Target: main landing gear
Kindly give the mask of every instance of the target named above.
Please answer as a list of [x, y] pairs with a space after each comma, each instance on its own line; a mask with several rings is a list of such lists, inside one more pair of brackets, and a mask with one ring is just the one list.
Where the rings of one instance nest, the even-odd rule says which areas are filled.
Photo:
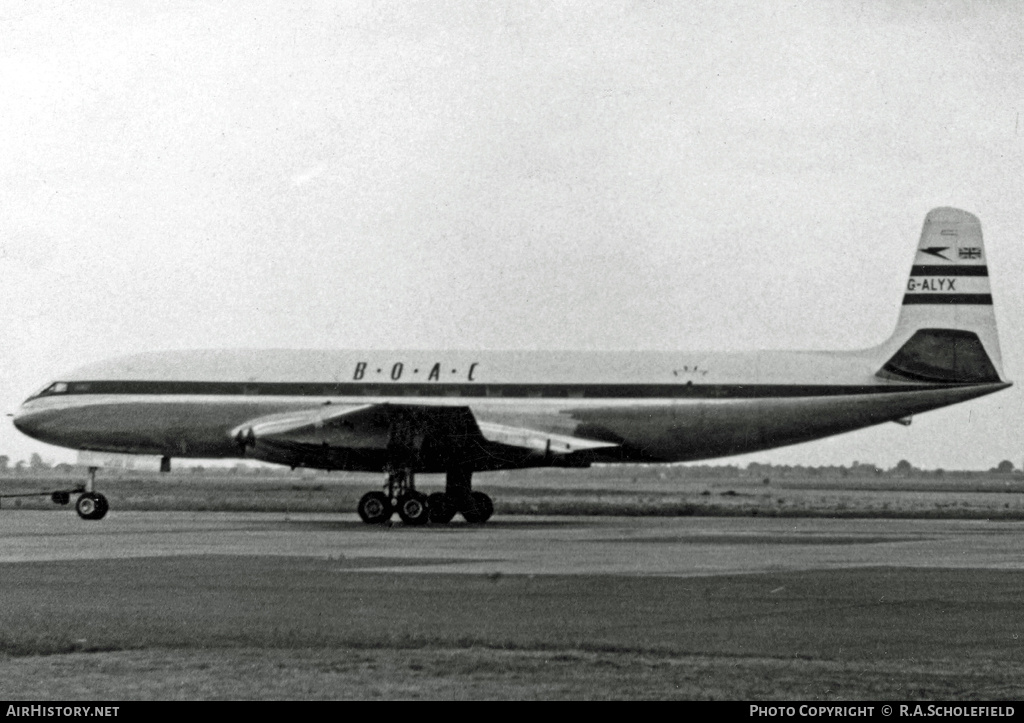
[[487, 494], [471, 491], [471, 471], [448, 471], [445, 492], [437, 492], [427, 496], [415, 490], [413, 473], [410, 468], [389, 471], [383, 492], [369, 492], [360, 499], [357, 508], [360, 517], [366, 524], [379, 524], [389, 521], [395, 511], [407, 525], [422, 525], [427, 523], [444, 524], [451, 522], [456, 513], [461, 513], [468, 523], [485, 523], [494, 513], [493, 503]]
[[109, 510], [109, 505], [104, 495], [94, 491], [97, 467], [89, 467], [89, 478], [82, 493], [76, 502], [75, 507], [77, 513], [83, 520], [98, 520], [103, 518]]
[[427, 496], [415, 490], [414, 481], [414, 474], [410, 468], [388, 469], [384, 492], [370, 492], [363, 496], [358, 503], [357, 510], [364, 523], [372, 524], [385, 523], [396, 510], [404, 523], [411, 525], [422, 525], [428, 521]]
[[484, 523], [491, 517], [494, 511], [493, 504], [489, 496], [481, 492], [473, 491], [471, 487], [472, 470], [449, 470], [446, 475], [446, 488], [444, 493], [435, 493], [428, 498], [428, 505], [430, 509], [432, 522], [446, 523], [451, 521], [456, 512], [460, 512], [468, 523]]

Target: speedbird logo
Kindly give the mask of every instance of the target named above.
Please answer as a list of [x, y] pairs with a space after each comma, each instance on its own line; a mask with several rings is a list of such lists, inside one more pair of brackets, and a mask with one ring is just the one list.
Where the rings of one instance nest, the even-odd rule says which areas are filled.
[[951, 260], [942, 253], [946, 251], [951, 247], [927, 247], [929, 248], [920, 249], [921, 252], [947, 260]]

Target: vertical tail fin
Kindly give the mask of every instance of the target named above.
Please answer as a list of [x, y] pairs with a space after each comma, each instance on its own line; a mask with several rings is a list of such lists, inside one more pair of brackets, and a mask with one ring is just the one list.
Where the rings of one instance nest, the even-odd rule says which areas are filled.
[[1002, 377], [1002, 364], [980, 222], [976, 216], [955, 208], [938, 208], [929, 212], [925, 220], [895, 332], [883, 348], [891, 357], [879, 372], [879, 376], [920, 381], [959, 383], [998, 382]]

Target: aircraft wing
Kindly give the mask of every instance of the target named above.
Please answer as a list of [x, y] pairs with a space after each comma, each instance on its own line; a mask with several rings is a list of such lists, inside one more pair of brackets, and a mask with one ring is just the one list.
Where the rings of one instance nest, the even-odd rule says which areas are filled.
[[318, 407], [258, 417], [237, 426], [229, 432], [244, 453], [265, 461], [300, 466], [321, 466], [345, 469], [394, 452], [397, 447], [420, 462], [417, 466], [438, 471], [461, 461], [480, 469], [494, 468], [514, 457], [529, 465], [530, 460], [567, 458], [571, 455], [600, 449], [618, 447], [618, 443], [591, 439], [571, 433], [573, 428], [554, 414], [551, 420], [532, 419], [526, 424], [511, 424], [482, 418], [468, 407], [382, 404], [340, 405], [325, 404]]
[[509, 426], [491, 422], [477, 421], [482, 435], [488, 441], [508, 446], [517, 447], [549, 455], [564, 455], [578, 452], [620, 446], [616, 443], [593, 440], [580, 437], [548, 432], [541, 429], [535, 429]]
[[257, 442], [285, 442], [296, 445], [330, 446], [334, 447], [371, 446], [387, 442], [388, 422], [387, 405], [372, 404], [360, 405], [325, 405], [315, 408], [269, 415], [250, 420], [232, 430], [231, 435], [241, 446], [252, 446]]

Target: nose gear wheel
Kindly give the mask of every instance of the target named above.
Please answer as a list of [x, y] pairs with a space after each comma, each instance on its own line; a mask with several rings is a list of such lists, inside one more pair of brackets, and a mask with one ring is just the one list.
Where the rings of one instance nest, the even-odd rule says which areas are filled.
[[85, 492], [79, 496], [75, 506], [76, 511], [81, 518], [87, 520], [98, 520], [103, 518], [109, 509], [109, 505], [104, 495], [93, 492]]

